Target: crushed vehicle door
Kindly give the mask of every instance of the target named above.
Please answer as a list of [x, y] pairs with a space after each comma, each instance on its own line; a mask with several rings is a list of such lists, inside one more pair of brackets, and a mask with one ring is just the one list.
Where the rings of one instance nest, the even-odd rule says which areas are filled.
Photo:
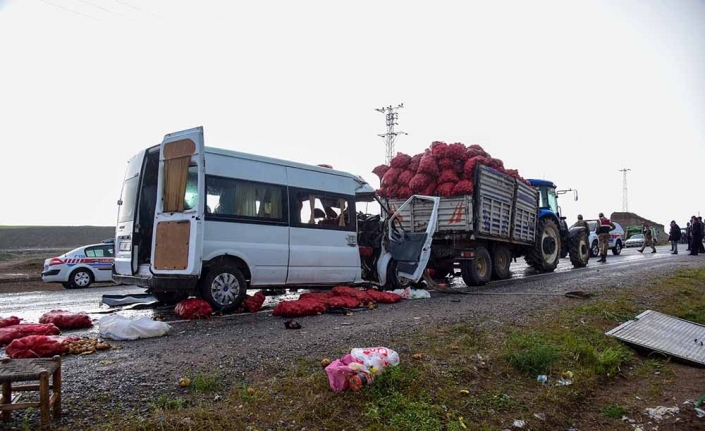
[[201, 255], [202, 251], [205, 184], [204, 139], [202, 127], [191, 129], [166, 135], [160, 146], [160, 153], [156, 208], [153, 235], [154, 241], [151, 254], [151, 271], [156, 274], [191, 275], [199, 275], [201, 268]]
[[[387, 221], [388, 250], [392, 257], [397, 263], [397, 270], [399, 275], [416, 283], [422, 276], [431, 254], [431, 245], [437, 226], [438, 211], [440, 202], [440, 197], [413, 196], [399, 207]], [[429, 210], [428, 220], [418, 220], [410, 224], [410, 233], [404, 230], [401, 223], [398, 219], [405, 208], [416, 203], [427, 206]]]

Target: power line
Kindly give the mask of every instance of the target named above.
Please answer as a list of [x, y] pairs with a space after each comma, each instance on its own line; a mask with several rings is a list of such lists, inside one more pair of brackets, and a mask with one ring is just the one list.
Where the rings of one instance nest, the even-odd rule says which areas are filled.
[[116, 14], [114, 15], [122, 16], [122, 15], [109, 9], [99, 6], [87, 1], [88, 0], [78, 0], [81, 2], [96, 8], [100, 9], [109, 13]]
[[98, 20], [98, 19], [94, 17], [89, 15], [69, 8], [56, 4], [53, 3], [46, 0], [39, 0], [46, 4], [77, 14], [94, 20]]
[[115, 1], [131, 8], [141, 11], [142, 9], [136, 6], [130, 4], [124, 1], [118, 0], [113, 0]]
[[395, 141], [398, 135], [408, 135], [408, 133], [402, 132], [396, 132], [393, 127], [397, 125], [398, 115], [397, 110], [404, 107], [403, 102], [395, 107], [389, 106], [385, 108], [374, 109], [379, 112], [385, 113], [386, 119], [387, 133], [383, 134], [378, 134], [378, 136], [385, 138], [386, 153], [385, 162], [388, 166], [390, 164], [391, 160], [395, 155]]

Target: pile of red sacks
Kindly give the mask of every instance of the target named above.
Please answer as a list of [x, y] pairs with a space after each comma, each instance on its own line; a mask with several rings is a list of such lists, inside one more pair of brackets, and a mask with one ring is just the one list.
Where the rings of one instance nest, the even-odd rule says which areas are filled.
[[402, 300], [401, 296], [393, 293], [383, 292], [372, 290], [363, 291], [358, 289], [345, 286], [338, 286], [327, 292], [323, 292], [307, 293], [301, 294], [298, 300], [290, 301], [282, 301], [273, 309], [273, 315], [288, 317], [297, 317], [321, 314], [327, 311], [337, 309], [349, 309], [365, 307], [378, 303], [395, 303]]
[[53, 310], [40, 317], [39, 323], [44, 324], [53, 324], [60, 329], [74, 329], [91, 328], [93, 324], [90, 317], [85, 312], [71, 312], [63, 310]]
[[515, 178], [527, 184], [529, 183], [515, 170], [505, 168], [502, 160], [493, 158], [480, 145], [472, 145], [468, 147], [461, 143], [447, 144], [443, 142], [435, 141], [424, 153], [411, 156], [399, 152], [391, 161], [390, 166], [384, 165], [377, 166], [373, 171], [380, 179], [381, 186], [377, 193], [382, 197], [387, 198], [406, 199], [415, 194], [430, 196], [440, 196], [447, 197], [459, 195], [473, 194], [475, 169], [478, 164], [485, 165]]

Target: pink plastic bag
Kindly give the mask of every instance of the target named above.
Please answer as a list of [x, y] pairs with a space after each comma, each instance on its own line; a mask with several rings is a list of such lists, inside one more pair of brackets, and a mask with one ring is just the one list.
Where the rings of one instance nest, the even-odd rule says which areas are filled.
[[337, 393], [343, 392], [349, 388], [348, 378], [355, 373], [348, 365], [356, 361], [352, 355], [348, 354], [343, 357], [332, 362], [325, 369], [328, 376], [330, 386], [333, 391]]

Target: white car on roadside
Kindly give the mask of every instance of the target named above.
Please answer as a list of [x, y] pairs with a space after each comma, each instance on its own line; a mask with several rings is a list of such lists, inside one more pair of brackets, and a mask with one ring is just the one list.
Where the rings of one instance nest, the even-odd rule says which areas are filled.
[[[625, 234], [624, 230], [620, 224], [614, 221], [615, 229], [610, 232], [609, 247], [614, 255], [619, 255], [624, 247], [625, 243]], [[598, 222], [597, 220], [587, 220], [590, 229], [588, 241], [590, 248], [592, 257], [599, 256], [598, 237], [595, 230]]]
[[56, 257], [46, 259], [41, 277], [44, 282], [60, 282], [66, 289], [86, 288], [95, 282], [103, 282], [112, 281], [112, 268], [114, 261], [114, 245], [111, 241], [103, 243], [83, 246]]

